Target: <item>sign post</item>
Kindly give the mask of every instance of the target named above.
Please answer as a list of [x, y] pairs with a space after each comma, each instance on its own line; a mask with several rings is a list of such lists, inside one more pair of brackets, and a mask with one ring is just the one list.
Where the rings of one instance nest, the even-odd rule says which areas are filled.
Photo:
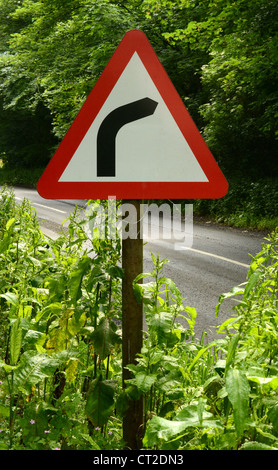
[[[128, 200], [136, 209], [137, 216], [133, 223], [139, 227], [140, 209], [140, 201], [144, 199], [181, 199], [220, 198], [228, 192], [228, 184], [143, 31], [133, 30], [126, 33], [44, 172], [38, 184], [37, 189], [41, 196], [47, 199], [108, 199], [111, 194], [117, 199]], [[143, 244], [142, 235], [138, 229], [138, 237], [123, 238], [122, 249], [122, 259], [124, 274], [122, 297], [123, 307], [123, 382], [129, 377], [126, 365], [133, 362], [142, 345], [142, 307], [137, 302], [133, 294], [132, 283], [136, 276], [143, 272]], [[123, 432], [127, 447], [131, 449], [139, 449], [141, 444], [140, 435], [143, 414], [141, 401], [129, 403], [129, 409], [124, 421]]]
[[[124, 275], [122, 289], [122, 357], [123, 379], [123, 387], [125, 387], [125, 381], [130, 378], [129, 372], [125, 367], [129, 364], [134, 364], [136, 356], [141, 350], [142, 346], [143, 314], [142, 304], [139, 304], [135, 298], [133, 291], [133, 282], [137, 275], [143, 273], [143, 241], [140, 231], [140, 200], [129, 200], [125, 202], [133, 205], [136, 211], [131, 212], [134, 218], [130, 217], [130, 223], [134, 224], [137, 228], [137, 238], [127, 238], [122, 240], [122, 266], [124, 271]], [[138, 450], [141, 448], [143, 417], [143, 404], [142, 399], [134, 401], [130, 401], [123, 422], [123, 438], [126, 443], [126, 448]]]

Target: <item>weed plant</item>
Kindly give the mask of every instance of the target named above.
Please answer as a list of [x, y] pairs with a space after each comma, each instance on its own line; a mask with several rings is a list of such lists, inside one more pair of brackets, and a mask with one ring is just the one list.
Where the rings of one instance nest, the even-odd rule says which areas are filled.
[[136, 364], [130, 364], [131, 377], [122, 389], [121, 348], [121, 282], [124, 274], [121, 268], [121, 240], [99, 239], [98, 228], [94, 222], [97, 212], [93, 203], [86, 216], [77, 209], [70, 217], [68, 227], [55, 241], [45, 237], [40, 230], [35, 211], [28, 201], [16, 205], [13, 193], [5, 189], [1, 191], [0, 210], [0, 450], [51, 450], [58, 449], [85, 450], [123, 449], [122, 422], [129, 400], [143, 397], [144, 411], [144, 428], [143, 448], [148, 449], [220, 450], [255, 449], [278, 449], [278, 368], [277, 355], [278, 313], [277, 297], [278, 287], [278, 235], [275, 231], [266, 240], [260, 253], [252, 259], [246, 283], [221, 296], [215, 312], [216, 316], [225, 299], [234, 296], [237, 301], [233, 315], [217, 328], [222, 337], [207, 345], [195, 337], [194, 328], [197, 311], [186, 304], [174, 282], [162, 274], [165, 261], [153, 256], [153, 272], [141, 274], [134, 282], [134, 292], [138, 301], [143, 303], [147, 328], [142, 349]]

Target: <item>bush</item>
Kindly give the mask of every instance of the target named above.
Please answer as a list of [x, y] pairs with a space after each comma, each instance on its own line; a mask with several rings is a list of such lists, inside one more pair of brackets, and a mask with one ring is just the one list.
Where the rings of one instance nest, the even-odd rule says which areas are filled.
[[218, 222], [229, 224], [234, 226], [259, 229], [272, 230], [278, 226], [278, 179], [262, 179], [254, 182], [246, 180], [241, 180], [231, 181], [228, 193], [222, 199], [212, 200], [200, 200], [194, 201], [194, 214], [202, 216], [207, 216], [211, 217]]
[[3, 166], [0, 170], [0, 185], [19, 186], [29, 187], [36, 188], [38, 181], [44, 170], [44, 169], [40, 168], [26, 169], [9, 169]]

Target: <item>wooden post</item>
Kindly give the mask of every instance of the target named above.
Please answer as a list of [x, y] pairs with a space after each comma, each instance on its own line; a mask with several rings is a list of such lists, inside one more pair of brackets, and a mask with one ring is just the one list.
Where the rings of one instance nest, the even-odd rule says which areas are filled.
[[[136, 354], [141, 352], [142, 344], [143, 316], [143, 306], [139, 305], [134, 296], [132, 284], [137, 275], [143, 272], [143, 240], [140, 231], [140, 204], [141, 200], [125, 200], [125, 203], [133, 204], [136, 209], [136, 216], [135, 220], [129, 218], [130, 223], [137, 225], [137, 238], [127, 238], [122, 240], [122, 266], [124, 270], [124, 276], [122, 288], [122, 356], [123, 380], [124, 387], [124, 381], [130, 378], [130, 372], [124, 368], [127, 364], [135, 363]], [[126, 449], [139, 450], [142, 446], [143, 408], [143, 402], [140, 398], [139, 400], [129, 402], [129, 407], [123, 421], [123, 438], [126, 444]]]

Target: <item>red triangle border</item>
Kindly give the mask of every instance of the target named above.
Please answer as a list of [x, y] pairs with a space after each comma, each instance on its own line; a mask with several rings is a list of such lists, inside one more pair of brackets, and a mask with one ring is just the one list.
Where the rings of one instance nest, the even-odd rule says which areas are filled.
[[[40, 179], [37, 186], [37, 190], [41, 196], [47, 199], [107, 199], [110, 195], [120, 199], [186, 199], [219, 198], [224, 196], [228, 190], [228, 184], [224, 176], [178, 94], [145, 34], [139, 30], [132, 30], [126, 33], [88, 97]], [[145, 67], [199, 163], [209, 182], [118, 182], [58, 182], [61, 176], [119, 78], [135, 51], [137, 52]]]

